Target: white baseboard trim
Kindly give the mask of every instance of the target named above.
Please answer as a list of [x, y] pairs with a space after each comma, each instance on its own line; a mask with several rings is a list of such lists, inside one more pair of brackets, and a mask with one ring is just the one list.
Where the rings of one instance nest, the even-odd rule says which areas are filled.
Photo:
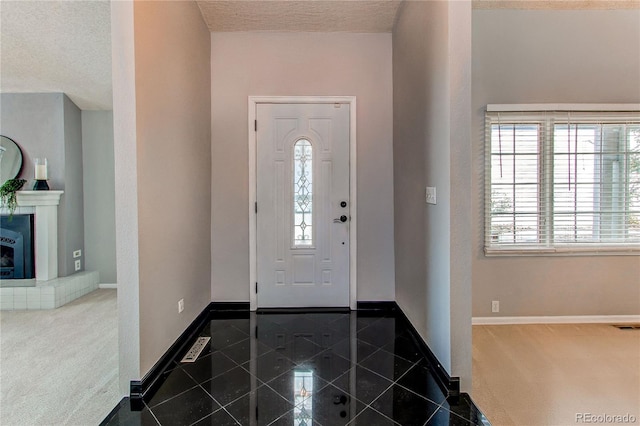
[[101, 289], [117, 289], [117, 284], [115, 283], [101, 283], [97, 286]]
[[591, 323], [596, 324], [613, 324], [636, 323], [640, 323], [640, 315], [596, 315], [592, 316], [523, 316], [501, 317], [472, 317], [472, 325], [500, 325], [533, 324], [570, 324], [574, 323], [579, 324]]

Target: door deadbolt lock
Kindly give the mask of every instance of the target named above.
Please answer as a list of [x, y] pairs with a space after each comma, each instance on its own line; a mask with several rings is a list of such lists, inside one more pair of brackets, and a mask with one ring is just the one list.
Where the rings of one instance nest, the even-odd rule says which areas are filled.
[[347, 202], [345, 201], [341, 201], [340, 204], [341, 207], [344, 208], [347, 206]]
[[336, 218], [332, 221], [335, 223], [343, 223], [347, 221], [348, 219], [349, 218], [345, 215], [342, 215], [338, 218]]

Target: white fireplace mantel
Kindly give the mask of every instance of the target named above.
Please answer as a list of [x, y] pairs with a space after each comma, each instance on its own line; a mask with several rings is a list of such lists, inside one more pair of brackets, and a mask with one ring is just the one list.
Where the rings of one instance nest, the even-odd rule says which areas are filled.
[[58, 206], [60, 202], [60, 199], [64, 191], [56, 190], [47, 190], [45, 191], [40, 190], [36, 191], [17, 191], [17, 201], [19, 206]]
[[[64, 191], [46, 190], [48, 191], [17, 191], [16, 196], [18, 206], [14, 214], [34, 214], [35, 265], [36, 281], [47, 281], [58, 277], [58, 222], [57, 218], [60, 199]], [[3, 207], [0, 212], [3, 214], [8, 214], [7, 209]]]

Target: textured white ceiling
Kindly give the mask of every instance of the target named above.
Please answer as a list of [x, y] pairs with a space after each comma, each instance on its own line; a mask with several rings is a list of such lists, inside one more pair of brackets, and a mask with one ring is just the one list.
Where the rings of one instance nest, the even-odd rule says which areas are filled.
[[[56, 0], [37, 1], [31, 0], [0, 0], [0, 92], [64, 92], [82, 109], [112, 109], [110, 3], [106, 0], [82, 0], [78, 1]], [[391, 32], [401, 0], [200, 0], [198, 4], [210, 31], [355, 32]], [[640, 8], [640, 0], [473, 0], [474, 8], [557, 9], [587, 9]]]
[[318, 32], [353, 32], [368, 33], [391, 32], [401, 0], [345, 0], [339, 1], [309, 0], [198, 0], [199, 7], [210, 31], [215, 32], [242, 31]]
[[109, 0], [75, 1], [13, 1], [1, 0], [0, 5], [0, 92], [64, 92], [82, 109], [112, 109], [110, 11]]

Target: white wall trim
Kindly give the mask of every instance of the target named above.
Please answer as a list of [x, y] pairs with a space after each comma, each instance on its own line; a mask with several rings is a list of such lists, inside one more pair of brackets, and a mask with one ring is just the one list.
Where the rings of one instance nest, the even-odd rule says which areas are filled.
[[98, 286], [98, 288], [103, 289], [117, 289], [117, 284], [115, 283], [100, 283]]
[[595, 315], [591, 316], [525, 316], [503, 317], [472, 317], [472, 325], [505, 325], [528, 324], [586, 324], [591, 323], [596, 324], [612, 324], [635, 323], [640, 323], [640, 315]]
[[255, 292], [255, 284], [257, 280], [257, 261], [256, 214], [253, 206], [256, 201], [257, 168], [256, 157], [256, 133], [254, 129], [254, 121], [256, 120], [257, 104], [263, 103], [280, 104], [305, 103], [345, 103], [350, 105], [350, 200], [351, 208], [350, 231], [350, 309], [355, 310], [357, 306], [357, 169], [356, 155], [357, 151], [356, 134], [356, 96], [248, 96], [248, 112], [249, 188], [249, 221], [250, 277], [249, 283], [250, 309], [254, 312], [257, 308], [257, 296]]

